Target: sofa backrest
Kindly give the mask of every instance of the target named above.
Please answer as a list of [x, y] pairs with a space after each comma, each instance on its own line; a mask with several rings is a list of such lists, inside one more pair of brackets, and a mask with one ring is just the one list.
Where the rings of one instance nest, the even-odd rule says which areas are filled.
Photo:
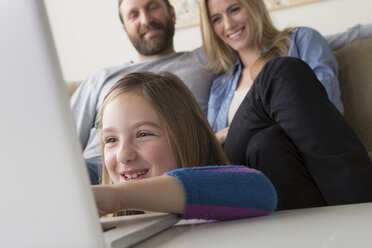
[[371, 159], [372, 159], [372, 37], [354, 42], [334, 52], [339, 64], [339, 77], [341, 92], [341, 98], [345, 108], [345, 117], [363, 143]]
[[[341, 92], [341, 98], [344, 104], [345, 112], [345, 117], [360, 139], [365, 147], [371, 159], [372, 159], [372, 37], [354, 42], [334, 52], [339, 64], [339, 77]], [[67, 85], [70, 97], [80, 83], [80, 82], [69, 82]]]

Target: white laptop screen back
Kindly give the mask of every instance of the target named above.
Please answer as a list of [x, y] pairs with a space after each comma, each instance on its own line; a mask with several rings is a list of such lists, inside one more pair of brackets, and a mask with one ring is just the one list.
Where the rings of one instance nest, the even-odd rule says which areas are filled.
[[0, 52], [1, 83], [0, 88], [0, 133], [1, 169], [0, 192], [1, 198], [0, 247], [104, 247], [102, 234], [92, 193], [89, 186], [89, 178], [82, 158], [81, 147], [77, 138], [65, 88], [54, 48], [43, 2], [38, 0], [0, 0], [0, 7]]

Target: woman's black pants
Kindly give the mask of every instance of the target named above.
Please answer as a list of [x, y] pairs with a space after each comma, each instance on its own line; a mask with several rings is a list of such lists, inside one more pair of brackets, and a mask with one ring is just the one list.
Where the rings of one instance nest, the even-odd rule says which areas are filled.
[[278, 198], [278, 210], [287, 209], [367, 202], [372, 201], [372, 163], [359, 139], [343, 117], [328, 99], [326, 92], [314, 73], [305, 62], [295, 58], [281, 57], [270, 60], [263, 68], [257, 77], [252, 87], [240, 106], [231, 124], [227, 138], [224, 145], [225, 152], [232, 164], [243, 164], [261, 171], [271, 180], [277, 190]]

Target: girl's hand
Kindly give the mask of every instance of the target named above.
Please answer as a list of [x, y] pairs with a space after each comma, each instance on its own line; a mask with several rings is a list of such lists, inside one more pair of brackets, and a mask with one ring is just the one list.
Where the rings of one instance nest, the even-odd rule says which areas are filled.
[[225, 142], [229, 128], [230, 127], [227, 127], [219, 131], [215, 134], [217, 138], [217, 139], [221, 145]]

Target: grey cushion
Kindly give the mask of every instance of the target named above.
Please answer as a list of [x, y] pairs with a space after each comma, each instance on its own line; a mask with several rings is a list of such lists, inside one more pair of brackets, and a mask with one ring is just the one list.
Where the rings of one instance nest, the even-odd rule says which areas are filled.
[[339, 77], [341, 92], [341, 98], [345, 108], [345, 117], [360, 138], [372, 160], [372, 38], [357, 41], [346, 46], [334, 52], [339, 64]]

